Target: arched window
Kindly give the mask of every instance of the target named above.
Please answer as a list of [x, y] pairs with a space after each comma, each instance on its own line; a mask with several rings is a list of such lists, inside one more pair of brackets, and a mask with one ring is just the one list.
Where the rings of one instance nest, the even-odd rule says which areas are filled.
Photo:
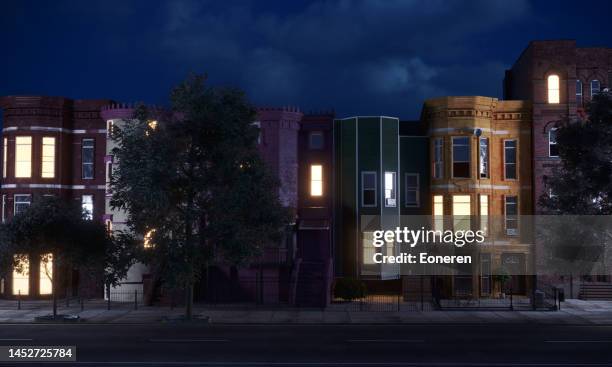
[[591, 90], [591, 97], [599, 93], [600, 91], [600, 84], [599, 80], [592, 80], [590, 84]]
[[557, 75], [550, 75], [547, 79], [548, 99], [548, 103], [554, 103], [556, 104], [560, 102], [560, 85], [559, 76]]

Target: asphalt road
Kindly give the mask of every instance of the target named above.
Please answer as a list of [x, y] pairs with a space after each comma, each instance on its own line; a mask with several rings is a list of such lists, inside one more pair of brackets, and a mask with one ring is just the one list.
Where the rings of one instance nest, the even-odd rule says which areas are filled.
[[[0, 324], [0, 345], [48, 346], [76, 345], [78, 362], [71, 365], [184, 366], [404, 366], [504, 366], [509, 365], [532, 366], [557, 366], [612, 365], [612, 326], [512, 325], [279, 325], [209, 325], [161, 324], [133, 325], [111, 324], [14, 325]], [[4, 365], [16, 365], [12, 362]]]

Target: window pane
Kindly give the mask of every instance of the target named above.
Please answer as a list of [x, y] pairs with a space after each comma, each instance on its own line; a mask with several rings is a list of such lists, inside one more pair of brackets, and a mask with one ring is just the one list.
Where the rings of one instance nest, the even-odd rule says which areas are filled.
[[82, 178], [87, 179], [94, 179], [94, 139], [82, 139]]
[[434, 141], [434, 178], [443, 178], [443, 142], [442, 138], [436, 138]]
[[551, 129], [549, 132], [549, 156], [553, 157], [557, 157], [558, 155], [557, 134], [557, 133], [556, 129]]
[[30, 195], [15, 195], [14, 198], [14, 211], [13, 215], [17, 215], [21, 213], [27, 209], [29, 207], [30, 203]]
[[455, 230], [470, 230], [470, 212], [471, 214], [470, 195], [453, 195], [453, 222]]
[[376, 206], [376, 191], [374, 190], [364, 190], [363, 193], [363, 206]]
[[489, 164], [488, 159], [489, 154], [488, 139], [486, 138], [479, 138], [479, 173], [481, 178], [484, 178], [488, 177]]
[[434, 198], [433, 212], [434, 218], [434, 229], [437, 230], [443, 230], [443, 225], [444, 219], [443, 217], [444, 213], [443, 200], [443, 196], [441, 195], [435, 195]]
[[53, 259], [52, 254], [48, 254], [41, 256], [39, 271], [39, 291], [41, 295], [47, 295], [52, 294], [53, 264]]
[[377, 182], [377, 176], [376, 172], [362, 172], [362, 206], [376, 206], [377, 204], [376, 194]]
[[311, 196], [322, 196], [323, 181], [322, 172], [322, 165], [312, 165], [311, 168]]
[[591, 96], [593, 96], [600, 92], [600, 82], [597, 80], [592, 80], [591, 83]]
[[469, 137], [453, 137], [453, 176], [461, 178], [470, 178], [470, 156]]
[[486, 236], [488, 233], [488, 217], [489, 213], [488, 202], [488, 196], [486, 195], [480, 195], [480, 213], [479, 211], [480, 219], [480, 228], [485, 234]]
[[55, 170], [55, 137], [43, 137], [42, 144], [42, 159], [41, 176], [44, 178], [53, 178]]
[[309, 145], [310, 149], [322, 149], [324, 144], [323, 133], [321, 132], [311, 132], [309, 138]]
[[396, 172], [385, 172], [385, 206], [390, 207], [396, 207], [396, 187], [395, 189], [396, 183]]
[[7, 174], [7, 148], [8, 140], [9, 139], [5, 138], [3, 140], [3, 177], [6, 178]]
[[560, 101], [560, 86], [559, 77], [556, 75], [550, 75], [547, 80], [548, 94], [548, 103], [559, 103]]
[[508, 140], [504, 142], [504, 153], [505, 175], [506, 179], [517, 179], [516, 165], [517, 159], [516, 140]]
[[31, 177], [31, 162], [32, 148], [31, 150], [32, 138], [30, 137], [22, 137], [16, 137], [15, 154], [15, 177], [22, 178], [27, 178]]
[[29, 295], [29, 260], [27, 259], [22, 262], [20, 268], [14, 268], [12, 276], [13, 276], [13, 288], [12, 286], [13, 295]]
[[93, 195], [83, 195], [82, 198], [82, 209], [86, 220], [92, 220], [93, 218]]
[[376, 185], [376, 174], [372, 172], [368, 172], [363, 174], [363, 185], [364, 189], [375, 189]]

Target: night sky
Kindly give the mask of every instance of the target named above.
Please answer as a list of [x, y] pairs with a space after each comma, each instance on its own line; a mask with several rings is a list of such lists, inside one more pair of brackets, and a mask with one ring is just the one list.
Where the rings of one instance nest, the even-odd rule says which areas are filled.
[[566, 1], [488, 0], [466, 1], [437, 0], [305, 1], [299, 0], [205, 1], [185, 0], [164, 2], [115, 0], [53, 1], [0, 0], [0, 29], [2, 40], [0, 63], [0, 95], [37, 94], [66, 96], [72, 98], [108, 98], [124, 102], [142, 101], [153, 104], [166, 104], [169, 90], [191, 72], [208, 73], [211, 84], [234, 86], [244, 89], [254, 103], [264, 106], [297, 105], [304, 111], [334, 108], [339, 116], [383, 114], [408, 119], [418, 119], [423, 99], [446, 95], [483, 95], [500, 97], [503, 74], [532, 39], [576, 39], [579, 46], [612, 46], [612, 1]]

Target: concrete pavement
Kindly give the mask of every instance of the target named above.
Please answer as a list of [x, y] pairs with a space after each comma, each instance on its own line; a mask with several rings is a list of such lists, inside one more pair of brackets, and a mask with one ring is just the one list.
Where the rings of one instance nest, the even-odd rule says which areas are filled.
[[[269, 308], [235, 308], [219, 306], [212, 308], [206, 308], [195, 305], [194, 315], [203, 322], [219, 324], [353, 324], [435, 323], [501, 324], [524, 323], [582, 325], [612, 325], [612, 301], [591, 301], [569, 300], [562, 304], [560, 311], [456, 310], [442, 311], [438, 310], [422, 311], [417, 310], [380, 312], [370, 311], [349, 311], [330, 308], [325, 310], [315, 309], [302, 309], [286, 307]], [[108, 311], [103, 301], [90, 301], [84, 304], [84, 311], [76, 301], [67, 306], [63, 303], [59, 304], [59, 314], [78, 315], [82, 321], [96, 323], [172, 323], [180, 321], [183, 314], [183, 308], [157, 307], [148, 307], [140, 306], [135, 310], [133, 304], [113, 304], [112, 309]], [[36, 317], [47, 315], [52, 311], [49, 301], [23, 302], [21, 311], [17, 309], [15, 301], [0, 301], [0, 323], [29, 323], [36, 322]]]

